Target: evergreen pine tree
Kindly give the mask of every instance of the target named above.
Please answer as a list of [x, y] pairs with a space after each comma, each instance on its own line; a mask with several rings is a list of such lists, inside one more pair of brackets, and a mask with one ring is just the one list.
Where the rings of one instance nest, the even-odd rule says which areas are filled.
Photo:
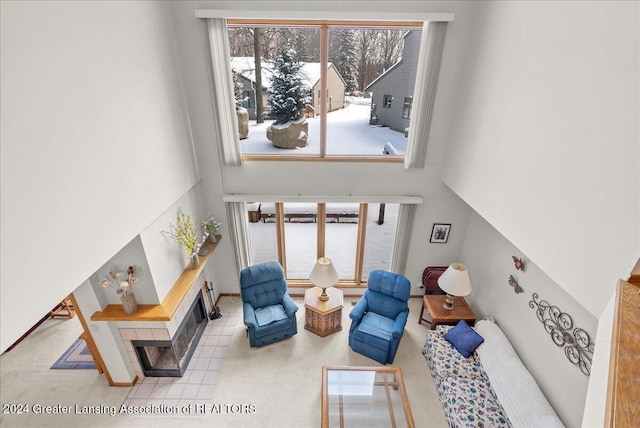
[[234, 89], [234, 93], [236, 112], [243, 108], [243, 100], [244, 102], [243, 93], [243, 88], [242, 84], [238, 81], [238, 73], [234, 70], [232, 70], [233, 85]]
[[344, 89], [348, 92], [354, 90], [357, 86], [357, 59], [355, 38], [353, 30], [337, 30], [335, 36], [331, 37], [329, 51], [329, 61], [332, 62], [344, 80], [346, 85]]
[[276, 119], [273, 125], [284, 124], [290, 121], [299, 121], [303, 116], [303, 110], [305, 106], [309, 101], [308, 90], [303, 86], [301, 69], [302, 65], [298, 62], [293, 60], [295, 56], [295, 51], [289, 47], [285, 46], [277, 56], [274, 62], [274, 73], [271, 79], [271, 86], [269, 90], [268, 102], [270, 106], [272, 116]]
[[305, 29], [295, 29], [298, 30], [294, 32], [293, 40], [295, 52], [298, 54], [296, 60], [303, 62], [312, 62], [311, 55], [308, 48], [308, 43], [306, 39]]

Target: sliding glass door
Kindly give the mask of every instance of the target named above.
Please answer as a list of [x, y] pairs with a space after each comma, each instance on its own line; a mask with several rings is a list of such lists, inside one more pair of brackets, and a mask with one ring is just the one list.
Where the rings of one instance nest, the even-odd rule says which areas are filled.
[[284, 230], [284, 251], [280, 251], [284, 254], [284, 259], [279, 261], [286, 267], [285, 271], [288, 279], [308, 279], [311, 271], [317, 259], [317, 204], [313, 203], [284, 203], [282, 226]]
[[277, 203], [260, 203], [259, 216], [253, 216], [248, 228], [250, 237], [252, 262], [258, 263], [270, 260], [279, 260], [285, 269], [287, 278], [292, 286], [297, 283], [308, 286], [309, 275], [317, 259], [324, 256], [332, 259], [340, 278], [340, 283], [344, 285], [358, 286], [365, 283], [370, 271], [376, 269], [390, 269], [398, 215], [399, 204], [318, 203], [301, 203], [279, 202]]
[[366, 222], [366, 218], [360, 219], [359, 214], [360, 206], [365, 204], [327, 204], [327, 211], [325, 227], [325, 247], [324, 256], [331, 258], [341, 280], [354, 281], [357, 262], [358, 228], [359, 223]]

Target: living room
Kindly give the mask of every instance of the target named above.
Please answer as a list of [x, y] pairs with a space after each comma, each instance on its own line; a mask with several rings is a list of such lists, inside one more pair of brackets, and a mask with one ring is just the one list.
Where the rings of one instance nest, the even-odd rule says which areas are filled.
[[[154, 284], [152, 299], [163, 300], [186, 265], [181, 249], [161, 234], [174, 220], [178, 207], [198, 217], [209, 213], [222, 222], [222, 240], [204, 269], [219, 294], [239, 294], [239, 273], [229, 211], [222, 198], [233, 196], [347, 198], [363, 203], [373, 197], [418, 197], [403, 272], [412, 283], [411, 296], [419, 296], [423, 268], [461, 262], [469, 268], [473, 290], [467, 299], [479, 317], [493, 317], [501, 326], [566, 426], [601, 426], [606, 356], [598, 358], [598, 342], [606, 339], [606, 321], [617, 279], [627, 275], [638, 257], [638, 4], [601, 2], [305, 2], [2, 2], [2, 351], [9, 347], [56, 303], [80, 287], [132, 241], [139, 240]], [[255, 12], [256, 17], [287, 17], [288, 12], [336, 20], [348, 13], [389, 20], [389, 4], [397, 14], [414, 19], [437, 13], [454, 14], [446, 33], [424, 168], [406, 168], [400, 163], [325, 162], [244, 161], [240, 166], [224, 165], [216, 103], [210, 92], [211, 68], [206, 24], [194, 15], [197, 9]], [[597, 342], [593, 376], [583, 375], [550, 340], [529, 305], [533, 292], [570, 314]], [[132, 382], [135, 374], [112, 343], [116, 360], [111, 374], [117, 382]], [[453, 225], [446, 245], [428, 242], [434, 222]], [[109, 338], [110, 329], [95, 321], [90, 327], [97, 337]], [[526, 259], [529, 271], [514, 272], [512, 255]], [[525, 292], [516, 295], [507, 280], [515, 274]], [[356, 295], [364, 290], [350, 289], [344, 292]]]

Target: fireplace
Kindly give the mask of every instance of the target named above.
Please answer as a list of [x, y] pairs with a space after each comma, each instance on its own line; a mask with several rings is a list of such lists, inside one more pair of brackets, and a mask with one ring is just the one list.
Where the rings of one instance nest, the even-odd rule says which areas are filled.
[[133, 340], [132, 343], [145, 376], [156, 377], [180, 377], [184, 374], [207, 323], [206, 309], [204, 303], [202, 291], [200, 291], [171, 340]]

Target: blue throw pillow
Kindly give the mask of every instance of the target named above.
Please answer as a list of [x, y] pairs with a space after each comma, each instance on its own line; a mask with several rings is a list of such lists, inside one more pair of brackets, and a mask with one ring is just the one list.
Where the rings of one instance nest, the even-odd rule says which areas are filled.
[[444, 337], [448, 341], [465, 357], [468, 358], [475, 350], [478, 346], [484, 342], [484, 338], [482, 337], [464, 321], [460, 320], [457, 325], [450, 330]]

